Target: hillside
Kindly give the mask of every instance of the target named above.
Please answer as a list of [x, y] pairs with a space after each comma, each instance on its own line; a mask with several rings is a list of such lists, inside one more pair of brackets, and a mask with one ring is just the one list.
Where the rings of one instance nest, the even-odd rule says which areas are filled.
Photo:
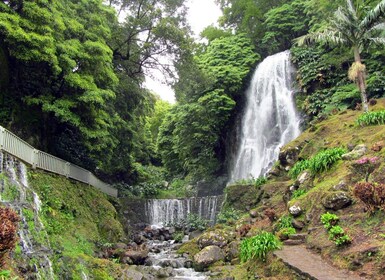
[[[385, 166], [384, 155], [385, 125], [359, 126], [355, 121], [363, 112], [352, 110], [337, 112], [324, 120], [313, 124], [296, 139], [281, 149], [280, 159], [270, 173], [267, 182], [262, 185], [256, 181], [240, 182], [226, 188], [227, 198], [221, 213], [234, 218], [237, 210], [242, 212], [238, 219], [231, 219], [208, 230], [203, 236], [210, 235], [213, 244], [219, 239], [225, 244], [222, 248], [226, 254], [227, 266], [222, 262], [216, 263], [208, 269], [219, 272], [219, 278], [227, 276], [236, 279], [251, 279], [256, 274], [265, 279], [296, 279], [280, 261], [269, 254], [266, 262], [253, 258], [240, 264], [239, 250], [231, 249], [246, 239], [259, 234], [263, 231], [272, 232], [282, 240], [287, 239], [292, 233], [304, 234], [306, 247], [321, 255], [326, 263], [330, 263], [337, 268], [353, 271], [357, 275], [370, 279], [383, 279], [383, 268], [385, 264], [383, 256], [384, 246], [385, 215], [383, 211], [384, 203], [381, 191], [378, 191], [379, 203], [365, 204], [358, 198], [356, 183], [363, 181], [367, 170], [374, 172], [369, 176], [369, 182], [373, 182], [376, 189], [381, 189], [385, 180], [384, 170]], [[311, 158], [321, 151], [341, 147], [345, 149], [344, 153], [364, 144], [368, 149], [361, 155], [348, 154], [326, 165], [326, 170], [315, 174], [308, 170], [302, 172], [296, 177], [290, 178], [287, 171], [297, 162]], [[343, 230], [344, 234], [335, 234], [331, 239], [320, 218], [326, 212], [337, 215], [338, 224]], [[179, 251], [194, 254], [199, 252], [202, 241], [201, 237], [183, 246]], [[358, 166], [357, 160], [364, 157], [377, 160], [372, 169], [364, 165]], [[385, 99], [379, 99], [377, 104], [371, 107], [372, 111], [385, 109]], [[339, 245], [336, 239], [344, 235], [348, 236], [346, 242], [342, 239]], [[296, 240], [290, 239], [283, 244], [297, 244]], [[259, 249], [254, 245], [255, 252]]]

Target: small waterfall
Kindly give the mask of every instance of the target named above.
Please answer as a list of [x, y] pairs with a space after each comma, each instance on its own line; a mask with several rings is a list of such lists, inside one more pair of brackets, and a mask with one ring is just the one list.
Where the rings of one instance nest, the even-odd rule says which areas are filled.
[[38, 195], [29, 187], [27, 176], [27, 167], [21, 162], [8, 155], [4, 154], [0, 151], [0, 171], [1, 177], [0, 202], [4, 203], [12, 208], [17, 212], [21, 219], [18, 232], [20, 240], [21, 252], [23, 258], [29, 265], [33, 263], [33, 270], [30, 279], [55, 279], [52, 264], [49, 258], [51, 251], [47, 233], [42, 222], [39, 217], [39, 213], [41, 209], [41, 202]]
[[246, 93], [247, 97], [245, 112], [242, 121], [241, 134], [238, 151], [233, 166], [231, 174], [231, 183], [240, 179], [257, 178], [266, 174], [278, 158], [280, 146], [281, 147], [299, 135], [300, 131], [299, 127], [300, 119], [296, 111], [293, 95], [294, 91], [292, 86], [293, 82], [293, 74], [296, 72], [290, 62], [290, 52], [286, 51], [268, 57], [259, 64], [253, 75], [251, 83]]
[[152, 225], [162, 226], [168, 223], [177, 222], [187, 218], [188, 214], [195, 214], [203, 219], [208, 220], [213, 224], [215, 223], [216, 215], [218, 213], [223, 196], [209, 196], [205, 197], [194, 197], [182, 199], [150, 199], [146, 201], [145, 208], [145, 214], [148, 222]]

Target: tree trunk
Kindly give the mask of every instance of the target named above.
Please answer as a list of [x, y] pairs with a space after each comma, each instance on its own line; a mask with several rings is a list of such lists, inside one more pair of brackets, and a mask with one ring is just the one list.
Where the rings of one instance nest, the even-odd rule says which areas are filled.
[[[364, 112], [368, 112], [368, 104], [366, 90], [366, 86], [365, 75], [364, 71], [358, 71], [357, 74], [357, 80], [356, 78], [357, 85], [360, 91], [362, 103], [362, 108]], [[354, 52], [355, 62], [357, 63], [361, 63], [361, 60], [359, 51], [358, 47], [355, 47], [353, 48]]]

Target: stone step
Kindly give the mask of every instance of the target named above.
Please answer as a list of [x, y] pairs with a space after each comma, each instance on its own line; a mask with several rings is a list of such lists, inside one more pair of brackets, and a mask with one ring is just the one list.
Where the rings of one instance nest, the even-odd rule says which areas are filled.
[[289, 240], [285, 240], [284, 239], [283, 244], [289, 246], [294, 246], [304, 244], [304, 240], [298, 239], [287, 239]]
[[296, 240], [305, 240], [307, 236], [307, 234], [299, 233], [300, 234], [295, 234], [289, 235], [289, 239]]
[[347, 270], [340, 270], [332, 266], [322, 259], [320, 255], [314, 253], [309, 251], [305, 246], [301, 245], [302, 246], [283, 246], [282, 250], [274, 251], [274, 255], [278, 258], [282, 260], [288, 267], [300, 275], [302, 279], [323, 280], [364, 280], [364, 279]]

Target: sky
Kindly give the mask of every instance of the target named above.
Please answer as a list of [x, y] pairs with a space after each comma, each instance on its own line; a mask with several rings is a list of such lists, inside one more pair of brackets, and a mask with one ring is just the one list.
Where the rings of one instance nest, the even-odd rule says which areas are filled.
[[[200, 32], [207, 26], [211, 24], [216, 24], [217, 20], [221, 15], [221, 12], [219, 8], [214, 2], [214, 0], [187, 0], [187, 6], [189, 7], [188, 14], [188, 20], [192, 30], [197, 38]], [[160, 96], [164, 100], [168, 101], [171, 103], [175, 103], [175, 98], [174, 93], [171, 88], [164, 84], [160, 81], [153, 80], [147, 77], [146, 80], [145, 86]], [[162, 80], [162, 77], [160, 77], [156, 80]]]

